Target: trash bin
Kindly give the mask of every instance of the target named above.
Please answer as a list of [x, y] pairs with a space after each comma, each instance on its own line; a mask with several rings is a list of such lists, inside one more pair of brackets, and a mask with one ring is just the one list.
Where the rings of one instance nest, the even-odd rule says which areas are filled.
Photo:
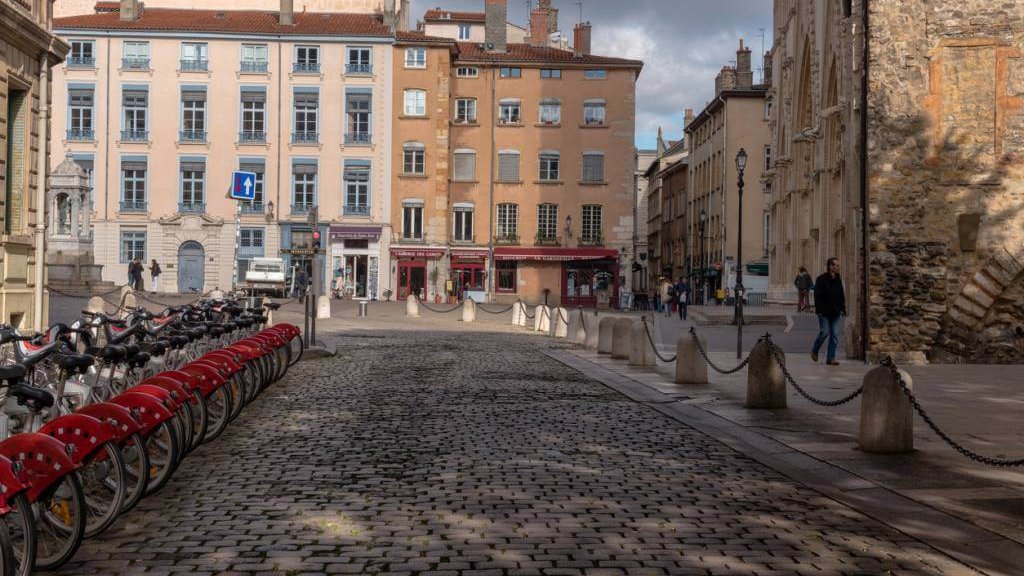
[[360, 300], [358, 308], [358, 317], [366, 317], [368, 309], [368, 301], [364, 300]]

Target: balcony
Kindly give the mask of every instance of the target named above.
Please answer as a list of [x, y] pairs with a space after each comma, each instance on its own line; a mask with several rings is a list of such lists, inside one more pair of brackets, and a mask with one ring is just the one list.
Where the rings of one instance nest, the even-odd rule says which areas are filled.
[[320, 62], [295, 62], [293, 66], [293, 73], [320, 73]]
[[266, 212], [265, 205], [261, 202], [250, 202], [244, 201], [239, 204], [242, 214], [262, 214]]
[[292, 132], [292, 144], [318, 144], [318, 132]]
[[241, 131], [239, 134], [239, 143], [266, 143], [266, 133], [263, 131]]
[[498, 234], [494, 239], [494, 243], [497, 245], [519, 245], [520, 241], [518, 234], [510, 233], [506, 233], [504, 234]]
[[82, 56], [74, 57], [75, 56], [67, 58], [67, 68], [95, 68], [95, 57], [86, 57]]
[[558, 236], [545, 233], [539, 233], [535, 236], [535, 240], [534, 242], [535, 246], [561, 246], [561, 240]]
[[122, 200], [120, 203], [119, 211], [122, 212], [143, 213], [148, 209], [146, 200]]
[[67, 129], [66, 138], [69, 141], [90, 141], [94, 140], [94, 130], [90, 128], [85, 129]]
[[350, 63], [346, 65], [346, 74], [354, 76], [370, 76], [373, 72], [373, 68], [372, 64]]
[[245, 73], [268, 73], [268, 61], [242, 61], [240, 64], [240, 72]]
[[147, 142], [149, 139], [147, 130], [121, 130], [121, 141], [126, 142]]
[[122, 60], [122, 70], [150, 70], [150, 59], [141, 57], [124, 57]]
[[370, 208], [369, 205], [345, 205], [343, 209], [343, 215], [348, 216], [369, 216], [370, 212]]
[[605, 123], [603, 118], [586, 118], [584, 124], [586, 126], [603, 126]]
[[199, 201], [183, 201], [179, 203], [179, 212], [185, 214], [200, 214], [205, 212], [205, 202]]
[[180, 70], [190, 72], [204, 72], [208, 71], [208, 60], [204, 59], [182, 59], [180, 62]]
[[179, 132], [179, 140], [182, 142], [206, 142], [206, 130], [184, 130]]
[[291, 215], [301, 215], [308, 214], [315, 205], [311, 202], [296, 202], [291, 205]]
[[590, 236], [584, 235], [579, 240], [579, 246], [599, 247], [604, 246], [603, 236], [599, 234]]
[[356, 144], [369, 145], [372, 141], [371, 133], [367, 132], [357, 132], [353, 133], [345, 133], [345, 144]]

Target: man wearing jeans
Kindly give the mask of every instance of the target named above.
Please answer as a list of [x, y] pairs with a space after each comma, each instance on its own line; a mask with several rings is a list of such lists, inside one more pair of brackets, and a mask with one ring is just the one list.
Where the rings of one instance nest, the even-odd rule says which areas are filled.
[[838, 335], [840, 318], [846, 314], [846, 306], [844, 289], [839, 272], [839, 260], [833, 257], [828, 259], [826, 272], [817, 278], [814, 285], [814, 293], [815, 307], [819, 322], [819, 333], [814, 343], [811, 356], [814, 362], [818, 362], [818, 354], [822, 345], [828, 340], [826, 364], [831, 365], [839, 365], [835, 358], [838, 342]]

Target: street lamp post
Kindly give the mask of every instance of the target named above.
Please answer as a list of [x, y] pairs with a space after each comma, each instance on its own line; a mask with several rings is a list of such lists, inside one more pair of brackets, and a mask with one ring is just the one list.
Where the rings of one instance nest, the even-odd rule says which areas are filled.
[[706, 222], [708, 217], [706, 211], [702, 209], [699, 215], [700, 252], [699, 279], [698, 285], [700, 293], [700, 303], [702, 306], [705, 302], [705, 282], [707, 276], [705, 266], [705, 232]]
[[737, 359], [742, 358], [742, 338], [744, 318], [743, 313], [743, 301], [744, 289], [742, 279], [742, 245], [743, 223], [743, 202], [744, 172], [748, 156], [742, 147], [737, 154], [735, 161], [738, 174], [738, 218], [736, 272], [736, 283], [734, 292], [735, 304], [735, 319], [737, 327]]

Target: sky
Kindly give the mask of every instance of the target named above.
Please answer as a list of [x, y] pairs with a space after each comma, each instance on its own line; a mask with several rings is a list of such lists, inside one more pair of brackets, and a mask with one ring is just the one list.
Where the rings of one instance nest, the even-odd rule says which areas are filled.
[[[637, 148], [654, 148], [659, 126], [668, 141], [681, 138], [684, 110], [691, 107], [698, 114], [714, 95], [714, 78], [723, 65], [734, 63], [740, 37], [752, 48], [756, 82], [760, 80], [762, 33], [763, 28], [765, 50], [771, 45], [772, 0], [583, 0], [583, 19], [593, 24], [592, 53], [599, 55], [638, 59], [646, 62], [637, 86]], [[437, 6], [451, 10], [483, 11], [484, 0], [412, 0], [412, 15], [420, 20], [426, 10]], [[571, 38], [571, 30], [579, 18], [579, 0], [553, 0], [553, 5], [559, 9], [559, 27]], [[509, 0], [509, 21], [525, 26], [528, 21], [526, 0]]]

